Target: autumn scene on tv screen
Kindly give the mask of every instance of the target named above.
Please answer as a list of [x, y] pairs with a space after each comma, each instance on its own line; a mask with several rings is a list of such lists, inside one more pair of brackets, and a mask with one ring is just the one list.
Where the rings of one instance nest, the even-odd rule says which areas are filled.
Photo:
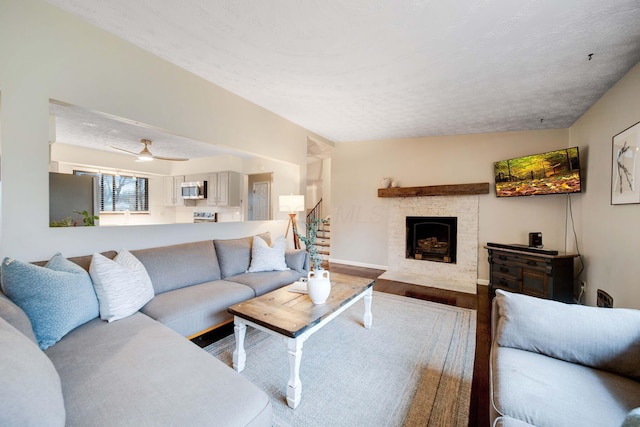
[[495, 163], [495, 171], [496, 193], [500, 197], [536, 195], [580, 192], [580, 179], [578, 149], [576, 147], [502, 161]]

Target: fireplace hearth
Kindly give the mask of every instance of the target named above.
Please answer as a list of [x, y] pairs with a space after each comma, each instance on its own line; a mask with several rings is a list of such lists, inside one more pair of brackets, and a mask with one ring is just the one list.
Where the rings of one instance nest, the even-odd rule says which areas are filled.
[[457, 240], [457, 217], [422, 217], [406, 216], [406, 258], [411, 259], [456, 264]]
[[[387, 271], [379, 277], [382, 279], [467, 293], [475, 294], [477, 289], [478, 275], [478, 243], [479, 195], [454, 196], [413, 197], [401, 197], [389, 199], [389, 235]], [[456, 217], [456, 249], [451, 251], [455, 256], [455, 262], [434, 262], [407, 257], [407, 217], [422, 217], [422, 221], [434, 221], [441, 222], [442, 217]]]

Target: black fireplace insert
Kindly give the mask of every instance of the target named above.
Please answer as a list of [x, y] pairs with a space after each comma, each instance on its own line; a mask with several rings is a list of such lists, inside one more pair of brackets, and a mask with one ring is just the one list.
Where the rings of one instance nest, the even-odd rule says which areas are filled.
[[457, 217], [406, 217], [406, 258], [411, 259], [450, 263], [456, 263], [457, 221]]

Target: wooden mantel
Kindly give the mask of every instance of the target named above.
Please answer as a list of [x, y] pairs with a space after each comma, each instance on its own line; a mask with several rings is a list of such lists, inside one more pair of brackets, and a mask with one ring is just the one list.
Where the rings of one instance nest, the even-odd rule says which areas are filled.
[[411, 197], [434, 196], [455, 196], [466, 195], [489, 194], [489, 183], [472, 183], [470, 184], [440, 185], [432, 186], [409, 187], [383, 188], [378, 189], [378, 197]]

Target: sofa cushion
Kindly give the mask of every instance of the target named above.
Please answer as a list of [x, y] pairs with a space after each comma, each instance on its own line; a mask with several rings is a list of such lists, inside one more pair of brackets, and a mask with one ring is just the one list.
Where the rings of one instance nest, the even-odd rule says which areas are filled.
[[241, 375], [191, 342], [160, 323], [139, 312], [122, 320], [109, 323], [96, 319], [73, 331], [60, 342], [46, 351], [63, 380], [62, 389], [67, 409], [67, 426], [98, 426], [194, 426], [198, 425], [243, 426], [252, 424], [271, 426], [271, 406], [267, 395]]
[[98, 316], [98, 301], [89, 275], [84, 269], [56, 253], [44, 267], [34, 265], [5, 257], [2, 267], [2, 284], [4, 293], [26, 313], [30, 320], [40, 348], [45, 349], [56, 343], [71, 330]]
[[220, 279], [220, 268], [212, 240], [130, 251], [134, 256], [143, 263], [151, 279], [156, 295], [175, 289]]
[[6, 321], [0, 318], [0, 371], [1, 384], [0, 391], [0, 425], [7, 426], [65, 426], [65, 409], [61, 386], [60, 378], [53, 365], [43, 352], [31, 341]]
[[[251, 259], [251, 251], [253, 240], [253, 236], [244, 238], [220, 240], [214, 240], [222, 277], [224, 279], [238, 274], [245, 273], [249, 267]], [[269, 245], [271, 244], [270, 232], [266, 232], [258, 235]]]
[[496, 295], [499, 314], [497, 328], [497, 339], [500, 346], [511, 347], [536, 352], [560, 359], [640, 379], [640, 310], [622, 309], [609, 309], [569, 304], [497, 290]]
[[[92, 255], [82, 255], [84, 256], [68, 257], [67, 259], [72, 262], [78, 265], [88, 272], [92, 258]], [[106, 251], [100, 253], [110, 259], [114, 259], [117, 253], [116, 251]], [[48, 261], [37, 261], [32, 263], [41, 266], [45, 266]]]
[[305, 265], [308, 259], [306, 250], [302, 249], [285, 250], [285, 260], [288, 267], [301, 273], [307, 274], [309, 265]]
[[259, 296], [286, 285], [291, 284], [301, 277], [306, 277], [306, 274], [302, 274], [294, 270], [288, 270], [284, 271], [275, 271], [251, 273], [246, 273], [227, 278], [226, 280], [243, 284], [253, 289], [255, 293], [255, 296]]
[[232, 316], [228, 313], [227, 308], [232, 305], [254, 297], [254, 290], [242, 284], [221, 280], [217, 280], [170, 291], [158, 295], [140, 310], [145, 314], [169, 327], [183, 336], [191, 336], [211, 327], [230, 320]]
[[141, 262], [125, 249], [122, 249], [115, 258], [111, 260], [98, 253], [94, 254], [89, 270], [100, 305], [100, 317], [110, 322], [124, 318], [136, 312], [154, 297], [154, 290], [150, 278]]
[[238, 274], [245, 273], [249, 268], [251, 256], [252, 237], [223, 240], [214, 240], [222, 277], [224, 279]]
[[492, 350], [492, 402], [498, 413], [538, 426], [616, 426], [622, 423], [628, 411], [640, 405], [640, 383], [623, 376], [573, 363], [560, 360], [542, 354], [512, 348], [495, 346]]
[[284, 236], [277, 237], [270, 247], [260, 236], [254, 236], [251, 251], [251, 261], [247, 272], [280, 271], [289, 270], [285, 258], [286, 242]]
[[0, 292], [0, 318], [2, 318], [22, 333], [33, 342], [37, 345], [37, 341], [34, 334], [30, 320], [24, 311], [4, 295], [4, 293]]

